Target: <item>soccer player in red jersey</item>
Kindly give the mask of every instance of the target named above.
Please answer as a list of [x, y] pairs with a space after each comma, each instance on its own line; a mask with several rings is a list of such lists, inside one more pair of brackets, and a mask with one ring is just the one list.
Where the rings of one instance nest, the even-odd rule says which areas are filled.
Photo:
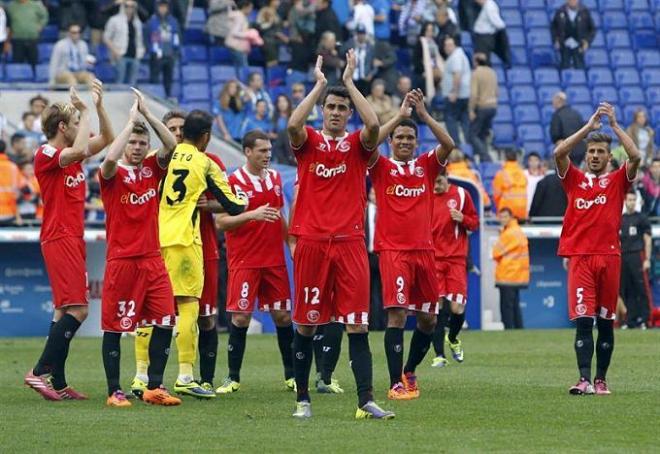
[[[573, 395], [594, 394], [605, 395], [610, 394], [606, 381], [606, 375], [612, 356], [614, 345], [613, 325], [619, 291], [621, 262], [619, 233], [625, 196], [636, 176], [641, 160], [641, 156], [633, 141], [618, 124], [613, 107], [606, 103], [601, 103], [586, 125], [555, 148], [554, 154], [559, 177], [568, 199], [568, 207], [565, 215], [559, 244], [558, 255], [569, 258], [568, 277], [568, 303], [570, 319], [576, 322], [575, 350], [580, 377], [579, 382], [568, 391]], [[601, 128], [601, 116], [606, 116], [611, 127], [628, 156], [628, 160], [616, 171], [607, 173], [607, 165], [611, 158], [610, 145], [612, 140], [609, 135], [599, 132], [588, 134]], [[587, 143], [586, 162], [587, 171], [583, 172], [573, 165], [569, 159], [571, 151], [585, 138]], [[599, 332], [595, 347], [597, 363], [594, 385], [591, 384], [591, 368], [594, 349], [593, 330], [594, 318]]]
[[[306, 119], [326, 89], [327, 81], [321, 69], [322, 57], [318, 56], [314, 72], [315, 86], [290, 116], [288, 134], [297, 162], [299, 189], [290, 234], [297, 237], [294, 256], [295, 303], [293, 320], [297, 325], [294, 341], [294, 371], [297, 388], [297, 404], [293, 417], [304, 418], [311, 417], [311, 406], [308, 386], [312, 359], [312, 341], [317, 325], [327, 324], [333, 320], [346, 324], [349, 341], [349, 355], [358, 390], [358, 407], [355, 418], [391, 419], [395, 413], [383, 410], [373, 402], [372, 387], [372, 360], [368, 339], [369, 289], [368, 260], [364, 237], [364, 217], [366, 202], [366, 174], [367, 166], [377, 147], [379, 127], [377, 116], [368, 102], [360, 93], [353, 82], [356, 60], [354, 50], [349, 50], [343, 80], [345, 87], [329, 87], [323, 99], [323, 128], [319, 131], [305, 125]], [[347, 124], [353, 112], [353, 103], [365, 125], [362, 129], [351, 133], [347, 133]]]
[[[446, 164], [447, 156], [454, 147], [454, 141], [431, 116], [426, 109], [422, 90], [414, 90], [406, 95], [398, 115], [381, 127], [379, 143], [385, 141], [388, 136], [393, 157], [378, 156], [368, 170], [376, 194], [377, 206], [374, 246], [374, 251], [378, 254], [382, 285], [383, 305], [387, 313], [387, 325], [384, 340], [390, 378], [389, 400], [407, 400], [419, 397], [419, 389], [415, 372], [417, 365], [422, 361], [430, 346], [438, 312], [437, 287], [434, 265], [433, 244], [431, 224], [433, 201], [432, 190], [436, 176]], [[410, 118], [414, 105], [420, 120], [427, 124], [439, 143], [435, 149], [416, 157], [418, 131], [417, 126]], [[403, 366], [403, 338], [408, 311], [416, 311], [417, 325], [412, 337], [407, 363]]]
[[233, 393], [240, 389], [240, 372], [246, 345], [246, 335], [257, 298], [259, 302], [259, 310], [270, 313], [276, 326], [278, 342], [284, 368], [285, 384], [289, 389], [294, 390], [292, 344], [293, 338], [290, 289], [284, 254], [284, 242], [287, 236], [287, 226], [281, 212], [284, 204], [282, 179], [277, 171], [269, 168], [272, 149], [272, 144], [267, 134], [260, 130], [253, 130], [245, 134], [241, 143], [248, 162], [229, 177], [230, 186], [236, 195], [247, 198], [250, 210], [236, 216], [231, 216], [225, 213], [216, 215], [216, 223], [219, 229], [225, 231], [229, 272], [227, 306], [227, 312], [232, 314], [228, 344], [228, 360], [229, 376], [215, 392], [222, 394]]
[[[463, 362], [463, 349], [461, 341], [457, 337], [464, 323], [468, 284], [467, 275], [467, 258], [469, 251], [468, 232], [478, 230], [479, 219], [470, 194], [463, 188], [449, 183], [447, 175], [443, 170], [436, 178], [434, 189], [432, 228], [435, 256], [435, 266], [441, 309], [433, 338], [433, 343], [436, 356], [432, 363], [432, 367], [445, 367], [448, 363], [443, 350], [445, 342], [449, 343], [453, 358], [459, 362]], [[445, 335], [445, 327], [448, 319], [449, 333]]]
[[[101, 195], [107, 216], [107, 261], [102, 298], [103, 359], [108, 387], [107, 406], [126, 407], [131, 405], [120, 387], [120, 341], [122, 333], [134, 331], [138, 326], [153, 325], [149, 348], [148, 385], [142, 396], [145, 402], [160, 405], [179, 405], [181, 399], [171, 396], [162, 383], [176, 317], [172, 287], [161, 255], [158, 234], [158, 188], [165, 175], [169, 158], [176, 145], [175, 138], [149, 110], [141, 93], [135, 90], [137, 99], [131, 109], [128, 123], [112, 144], [100, 168]], [[144, 123], [137, 119], [140, 112], [157, 134], [163, 144], [162, 148], [148, 156], [150, 142], [149, 131]], [[136, 241], [135, 233], [140, 232]]]
[[70, 92], [71, 103], [54, 103], [42, 113], [42, 128], [48, 142], [36, 150], [34, 164], [36, 176], [43, 196], [44, 210], [40, 239], [42, 251], [53, 294], [54, 315], [47, 341], [42, 354], [35, 367], [26, 374], [25, 383], [48, 400], [77, 399], [87, 399], [84, 395], [67, 386], [65, 375], [65, 365], [71, 340], [88, 314], [88, 293], [85, 263], [86, 252], [84, 240], [84, 210], [86, 190], [85, 174], [80, 162], [98, 153], [114, 139], [110, 122], [103, 105], [103, 91], [101, 82], [94, 79], [92, 87], [92, 98], [97, 111], [100, 127], [100, 135], [90, 138], [89, 111], [73, 87]]

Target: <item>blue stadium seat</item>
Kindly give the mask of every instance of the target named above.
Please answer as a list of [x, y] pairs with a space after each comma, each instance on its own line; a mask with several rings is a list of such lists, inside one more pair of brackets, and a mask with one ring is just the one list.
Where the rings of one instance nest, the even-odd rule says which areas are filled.
[[182, 53], [182, 63], [187, 64], [187, 63], [198, 62], [202, 63], [208, 61], [208, 55], [206, 46], [200, 45], [189, 45], [183, 46]]
[[616, 85], [620, 87], [625, 86], [629, 86], [633, 85], [638, 87], [641, 83], [638, 72], [636, 68], [621, 68], [614, 71]]
[[12, 63], [5, 66], [5, 78], [7, 82], [29, 82], [33, 80], [34, 76], [31, 65], [27, 64], [19, 63]]
[[623, 11], [610, 11], [603, 15], [603, 25], [605, 30], [607, 31], [615, 29], [627, 29], [628, 25], [627, 17]]
[[113, 65], [108, 62], [104, 62], [96, 65], [95, 68], [95, 74], [102, 82], [109, 83], [114, 83], [117, 77], [116, 69]]
[[628, 31], [626, 30], [614, 30], [606, 33], [606, 41], [608, 49], [621, 48], [631, 48], [631, 43]]
[[505, 8], [518, 8], [519, 4], [518, 0], [502, 0], [499, 2], [499, 6], [504, 9]]
[[552, 116], [555, 110], [553, 106], [550, 104], [546, 104], [541, 107], [541, 118], [543, 125], [549, 125], [551, 122]]
[[572, 85], [566, 88], [566, 92], [568, 99], [569, 103], [573, 104], [582, 103], [591, 103], [591, 93], [587, 86], [582, 86], [576, 85]]
[[617, 104], [619, 101], [618, 92], [616, 88], [612, 86], [597, 86], [592, 89], [592, 104], [597, 105], [601, 102], [607, 102], [611, 104]]
[[565, 0], [547, 0], [546, 3], [546, 9], [550, 15], [554, 15], [555, 11], [565, 4]]
[[600, 13], [597, 11], [593, 11], [592, 9], [591, 13], [592, 19], [597, 30], [598, 29], [602, 29], [602, 21]]
[[205, 44], [208, 40], [207, 36], [202, 29], [192, 28], [188, 28], [184, 30], [183, 39], [183, 45], [196, 44]]
[[597, 0], [582, 0], [580, 3], [586, 7], [588, 9], [592, 11], [598, 10], [598, 5]]
[[211, 104], [207, 101], [196, 101], [192, 102], [182, 102], [179, 107], [186, 112], [189, 112], [196, 109], [201, 110], [207, 111], [207, 112], [211, 110]]
[[518, 46], [525, 46], [526, 42], [524, 33], [522, 28], [511, 28], [506, 30], [509, 38], [509, 42], [511, 47]]
[[534, 86], [521, 85], [517, 86], [511, 87], [510, 92], [510, 97], [513, 104], [528, 103], [536, 103], [536, 93], [533, 87]]
[[539, 105], [543, 108], [543, 106], [548, 105], [552, 102], [552, 98], [557, 92], [561, 91], [561, 87], [558, 85], [549, 85], [545, 86], [537, 87], [537, 93]]
[[601, 11], [604, 10], [623, 10], [624, 8], [624, 1], [622, 0], [599, 0], [599, 4]]
[[483, 180], [492, 180], [501, 169], [503, 165], [499, 162], [483, 162], [479, 164], [479, 171]]
[[[524, 47], [511, 47], [510, 50], [511, 50], [512, 64], [515, 66], [528, 66], [528, 61], [527, 52]], [[496, 54], [491, 54], [494, 56]]]
[[637, 53], [637, 64], [639, 69], [654, 67], [660, 67], [660, 50], [648, 50], [639, 50]]
[[207, 64], [189, 64], [181, 66], [182, 83], [200, 82], [208, 82], [209, 79], [208, 68]]
[[561, 77], [562, 85], [565, 86], [579, 84], [586, 84], [587, 80], [584, 70], [576, 69], [566, 69], [561, 72]]
[[656, 105], [651, 107], [650, 116], [652, 124], [660, 124], [660, 106]]
[[47, 83], [49, 80], [49, 63], [41, 63], [36, 66], [35, 71], [35, 76], [34, 81], [38, 83]]
[[535, 152], [539, 153], [543, 158], [547, 157], [547, 150], [548, 148], [544, 142], [540, 141], [526, 141], [522, 143], [522, 148], [525, 153]]
[[138, 81], [141, 85], [141, 83], [146, 83], [150, 82], [150, 69], [148, 64], [146, 63], [140, 63], [140, 65], [138, 71]]
[[580, 114], [584, 121], [585, 121], [590, 118], [593, 113], [595, 109], [591, 104], [575, 104], [571, 106]]
[[189, 24], [190, 28], [203, 28], [206, 21], [206, 12], [204, 8], [195, 7], [191, 10], [189, 18]]
[[586, 52], [585, 57], [585, 62], [587, 67], [608, 66], [610, 63], [607, 52], [603, 49], [591, 49]]
[[648, 104], [660, 104], [660, 86], [656, 86], [654, 87], [649, 87], [646, 91], [646, 99]]
[[228, 48], [220, 46], [212, 46], [210, 49], [210, 62], [213, 64], [223, 64], [221, 63], [232, 64], [232, 59], [231, 54]]
[[544, 67], [556, 67], [555, 54], [555, 50], [551, 47], [544, 47], [542, 48], [535, 48], [531, 49], [530, 54], [530, 63], [533, 68]]
[[531, 84], [533, 81], [532, 72], [527, 68], [517, 67], [511, 69], [507, 71], [507, 83], [509, 87], [516, 85], [523, 84]]
[[529, 30], [536, 28], [543, 27], [547, 27], [549, 23], [548, 16], [546, 13], [545, 8], [541, 10], [525, 10], [524, 17], [524, 27]]
[[499, 85], [498, 88], [498, 102], [501, 103], [508, 103], [510, 100], [509, 93], [507, 87], [504, 85]]
[[545, 9], [545, 0], [520, 0], [520, 5], [521, 9], [525, 11], [531, 9]]
[[498, 104], [497, 112], [494, 118], [494, 123], [511, 123], [513, 120], [513, 116], [511, 108], [508, 104]]
[[210, 68], [211, 78], [211, 83], [225, 82], [235, 78], [236, 76], [235, 68], [233, 66], [224, 65], [220, 66], [213, 66]]
[[211, 94], [207, 83], [192, 83], [190, 84], [186, 84], [182, 94], [183, 94], [183, 102], [203, 101], [207, 101], [211, 98]]
[[660, 85], [660, 68], [648, 68], [650, 69], [645, 69], [641, 71], [642, 84], [646, 87]]
[[515, 134], [513, 126], [510, 124], [503, 124], [495, 123], [493, 126], [494, 140], [495, 145], [507, 145], [515, 143]]
[[96, 54], [97, 62], [106, 62], [110, 60], [110, 52], [108, 48], [103, 44], [99, 44]]
[[630, 17], [630, 26], [631, 30], [641, 30], [645, 29], [654, 30], [655, 26], [653, 18], [649, 12], [632, 12], [629, 17]]
[[591, 44], [591, 48], [594, 49], [605, 48], [606, 46], [604, 34], [602, 31], [596, 31], [596, 33], [594, 39]]
[[547, 85], [556, 85], [560, 84], [560, 78], [559, 73], [556, 69], [550, 68], [540, 68], [534, 70], [534, 82], [536, 86]]
[[627, 0], [624, 5], [627, 11], [648, 11], [649, 9], [649, 5], [647, 0]]
[[518, 9], [510, 9], [501, 9], [501, 16], [508, 28], [509, 27], [522, 27], [522, 17]]
[[638, 86], [626, 86], [628, 87], [623, 87], [619, 90], [620, 96], [620, 102], [625, 105], [636, 104], [644, 104], [646, 101], [643, 90]]
[[46, 25], [41, 32], [40, 37], [40, 42], [50, 42], [54, 43], [58, 40], [59, 34], [58, 25]]
[[658, 37], [655, 31], [649, 30], [641, 30], [634, 32], [633, 38], [634, 42], [634, 47], [637, 49], [658, 49]]
[[498, 82], [499, 83], [506, 83], [507, 79], [506, 73], [503, 67], [501, 66], [496, 66], [498, 67], [493, 67], [494, 72], [495, 71]]
[[49, 62], [51, 57], [54, 44], [42, 42], [38, 44], [38, 63], [45, 63]]
[[634, 54], [631, 50], [627, 49], [615, 49], [610, 52], [610, 57], [612, 64], [613, 68], [628, 67], [634, 67], [636, 63]]
[[525, 124], [523, 125], [519, 125], [517, 129], [517, 135], [519, 143], [525, 142], [536, 141], [541, 142], [545, 140], [544, 135], [543, 129], [540, 125], [536, 124]]
[[610, 70], [606, 68], [593, 68], [588, 71], [588, 82], [590, 86], [603, 85], [612, 85], [614, 82], [612, 74]]
[[536, 104], [519, 104], [514, 107], [514, 119], [516, 124], [537, 123], [541, 122], [541, 118], [539, 110]]
[[153, 96], [161, 98], [165, 98], [165, 92], [164, 88], [162, 84], [140, 84], [140, 90]]
[[540, 29], [534, 29], [529, 31], [527, 35], [527, 40], [530, 47], [539, 47], [552, 46], [552, 42], [549, 30], [550, 29], [544, 28]]

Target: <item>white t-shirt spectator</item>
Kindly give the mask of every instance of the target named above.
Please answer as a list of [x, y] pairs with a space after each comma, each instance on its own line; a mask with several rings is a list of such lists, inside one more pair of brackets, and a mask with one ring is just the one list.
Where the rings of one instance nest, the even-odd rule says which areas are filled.
[[448, 97], [452, 90], [453, 84], [453, 75], [457, 73], [461, 74], [458, 96], [459, 99], [469, 99], [470, 95], [471, 70], [469, 61], [464, 51], [461, 47], [457, 47], [447, 59], [445, 62], [445, 67], [441, 84], [441, 93], [444, 98]]
[[374, 36], [374, 24], [375, 12], [372, 6], [365, 2], [360, 2], [362, 3], [355, 4], [354, 8], [352, 24], [352, 28], [354, 29], [358, 27], [358, 25], [363, 25], [365, 28], [369, 36]]
[[487, 0], [483, 6], [475, 22], [473, 30], [475, 34], [494, 34], [499, 30], [504, 29], [506, 26], [501, 17], [499, 8], [494, 0]]

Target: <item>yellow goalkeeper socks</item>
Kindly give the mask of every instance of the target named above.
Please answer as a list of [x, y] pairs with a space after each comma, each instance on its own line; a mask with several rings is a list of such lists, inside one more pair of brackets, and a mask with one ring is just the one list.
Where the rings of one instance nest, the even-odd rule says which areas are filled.
[[179, 376], [178, 380], [184, 383], [190, 383], [193, 379], [193, 367], [197, 353], [198, 337], [198, 326], [197, 321], [199, 313], [199, 306], [197, 302], [178, 303], [178, 315], [176, 328], [177, 330], [176, 342], [178, 351], [179, 369]]
[[151, 327], [142, 327], [137, 329], [136, 333], [135, 344], [136, 372], [136, 378], [146, 382], [148, 379], [149, 353], [149, 345], [153, 328]]

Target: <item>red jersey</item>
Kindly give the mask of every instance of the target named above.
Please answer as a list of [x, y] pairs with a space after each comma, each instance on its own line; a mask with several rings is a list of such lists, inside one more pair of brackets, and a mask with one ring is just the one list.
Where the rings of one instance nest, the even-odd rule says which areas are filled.
[[[468, 251], [468, 237], [467, 232], [477, 230], [479, 226], [479, 218], [470, 195], [464, 188], [450, 184], [446, 193], [434, 194], [433, 199], [432, 233], [436, 258], [467, 257]], [[451, 219], [450, 212], [451, 207], [463, 213], [464, 218], [461, 224]]]
[[566, 173], [560, 180], [566, 194], [568, 202], [559, 243], [558, 255], [562, 256], [585, 255], [620, 255], [620, 238], [619, 233], [625, 196], [631, 185], [626, 173], [627, 165], [622, 166], [616, 171], [598, 176], [590, 173], [584, 173], [571, 163]]
[[[211, 260], [218, 260], [219, 258], [217, 234], [214, 221], [213, 215], [211, 212], [200, 210], [200, 233], [202, 242], [203, 256], [204, 261]], [[225, 165], [217, 155], [207, 152], [204, 153], [224, 171], [226, 171]], [[212, 193], [206, 192], [206, 196], [208, 200], [216, 200]]]
[[431, 231], [432, 193], [434, 182], [441, 167], [434, 150], [406, 163], [380, 156], [369, 172], [376, 196], [376, 221], [374, 245], [374, 251], [391, 250], [433, 250]]
[[[282, 219], [275, 222], [251, 221], [234, 230], [225, 232], [228, 262], [229, 269], [261, 268], [267, 268], [285, 265], [283, 228]], [[236, 195], [244, 194], [248, 201], [248, 209], [252, 210], [260, 206], [268, 204], [273, 208], [281, 209], [283, 205], [282, 185], [281, 178], [278, 172], [268, 168], [264, 179], [250, 174], [245, 168], [238, 168], [229, 178], [229, 184]]]
[[34, 165], [35, 174], [41, 190], [44, 207], [43, 221], [40, 234], [41, 243], [65, 237], [84, 237], [84, 209], [86, 193], [86, 178], [80, 162], [72, 163], [65, 167], [60, 167], [60, 155], [62, 150], [45, 143], [37, 149], [35, 154]]
[[99, 174], [102, 201], [106, 212], [107, 252], [106, 256], [108, 261], [121, 258], [146, 258], [160, 255], [158, 216], [159, 203], [158, 190], [161, 179], [166, 175], [166, 171], [158, 165], [157, 155], [155, 153], [145, 158], [140, 167], [120, 163], [114, 176], [108, 179]]
[[290, 231], [293, 236], [309, 236], [319, 238], [343, 236], [364, 236], [364, 222], [366, 202], [366, 179], [367, 163], [373, 150], [367, 150], [361, 143], [359, 130], [339, 138], [333, 139], [306, 125], [307, 139], [299, 148], [291, 147], [297, 160], [297, 179], [299, 187], [295, 210]]

